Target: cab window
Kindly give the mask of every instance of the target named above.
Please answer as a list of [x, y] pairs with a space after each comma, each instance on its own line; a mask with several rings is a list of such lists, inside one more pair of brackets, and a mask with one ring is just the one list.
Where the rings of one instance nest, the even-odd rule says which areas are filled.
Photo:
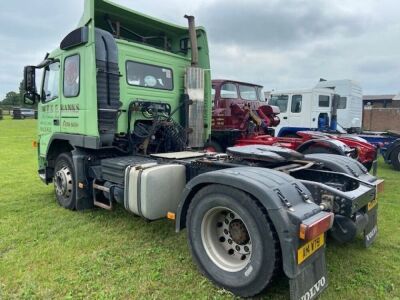
[[159, 66], [153, 65], [130, 61], [128, 61], [126, 65], [127, 79], [128, 84], [130, 85], [163, 90], [173, 90], [173, 74], [172, 69]]
[[329, 107], [330, 105], [330, 97], [326, 95], [319, 95], [319, 107]]
[[278, 106], [280, 110], [281, 113], [287, 112], [288, 100], [288, 95], [272, 95], [270, 101], [269, 99], [269, 104], [273, 106]]
[[266, 101], [265, 99], [265, 95], [262, 87], [258, 87], [257, 90], [258, 100], [261, 101], [265, 102]]
[[44, 76], [44, 80], [42, 97], [45, 102], [48, 102], [58, 98], [59, 94], [59, 84], [60, 62], [55, 62], [46, 67]]
[[79, 55], [74, 55], [66, 58], [64, 62], [64, 71], [63, 92], [65, 97], [76, 97], [79, 95], [80, 89], [80, 59]]
[[235, 99], [239, 97], [238, 96], [236, 85], [231, 83], [226, 83], [222, 85], [220, 92], [220, 97], [223, 98], [231, 98]]
[[291, 112], [294, 113], [300, 113], [302, 108], [302, 95], [293, 95], [292, 97], [291, 108]]
[[257, 97], [257, 92], [256, 87], [252, 86], [244, 85], [239, 85], [240, 97], [244, 100], [254, 100], [254, 101], [258, 100]]
[[346, 109], [347, 105], [347, 97], [340, 97], [339, 103], [338, 105], [338, 109]]

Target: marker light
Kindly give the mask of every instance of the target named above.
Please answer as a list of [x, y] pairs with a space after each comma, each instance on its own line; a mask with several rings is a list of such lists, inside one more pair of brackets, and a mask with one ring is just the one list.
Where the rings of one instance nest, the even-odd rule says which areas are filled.
[[329, 212], [321, 212], [303, 221], [300, 225], [299, 235], [300, 239], [308, 241], [313, 239], [330, 229], [332, 226], [334, 218], [334, 214]]

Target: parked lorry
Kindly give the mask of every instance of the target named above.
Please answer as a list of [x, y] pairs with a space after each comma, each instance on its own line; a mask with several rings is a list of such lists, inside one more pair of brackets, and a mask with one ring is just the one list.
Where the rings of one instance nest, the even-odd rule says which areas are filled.
[[[395, 170], [400, 171], [400, 131], [390, 131], [386, 132], [363, 132], [356, 137], [366, 140], [373, 145], [379, 150], [383, 157], [386, 163], [392, 165]], [[354, 137], [353, 135], [349, 135], [350, 137]]]
[[281, 122], [276, 129], [276, 136], [283, 137], [296, 137], [298, 131], [316, 130], [323, 131], [333, 128], [337, 129], [337, 125], [332, 118], [333, 101], [335, 93], [332, 89], [326, 88], [312, 88], [314, 89], [284, 90], [273, 91], [268, 102], [269, 105], [278, 106], [280, 111]]
[[[281, 120], [279, 107], [267, 105], [263, 97], [262, 86], [230, 80], [212, 80], [213, 107], [212, 114], [212, 133], [211, 138], [206, 145], [207, 151], [224, 152], [228, 147], [250, 145], [268, 145], [279, 146], [292, 149], [304, 154], [321, 153], [327, 153], [348, 156], [357, 159], [370, 171], [374, 165], [376, 170], [377, 149], [366, 141], [353, 136], [341, 136], [315, 131], [296, 131], [294, 136], [282, 137], [274, 137], [275, 127], [279, 127]], [[329, 114], [330, 120], [335, 120], [335, 111]], [[299, 97], [296, 105], [303, 106]], [[341, 100], [336, 95], [337, 103]], [[274, 104], [282, 105], [281, 101]]]
[[362, 118], [363, 108], [362, 89], [361, 85], [357, 82], [353, 80], [346, 79], [338, 80], [327, 80], [321, 79], [315, 87], [318, 88], [328, 88], [332, 89], [335, 93], [340, 95], [340, 99], [337, 112], [337, 121], [339, 125], [349, 133], [360, 133], [362, 129]]
[[[177, 232], [187, 228], [190, 251], [201, 272], [216, 284], [240, 296], [254, 296], [265, 289], [279, 268], [289, 278], [291, 299], [314, 299], [328, 286], [325, 258], [325, 232], [331, 228], [332, 235], [343, 240], [351, 240], [361, 231], [367, 246], [374, 241], [377, 231], [377, 191], [381, 183], [354, 160], [346, 157], [318, 154], [305, 156], [292, 150], [275, 147], [250, 146], [228, 148], [227, 154], [207, 153], [201, 150], [211, 131], [211, 86], [209, 57], [206, 31], [194, 26], [194, 17], [188, 16], [189, 28], [177, 26], [143, 15], [104, 0], [86, 0], [84, 14], [77, 28], [63, 39], [59, 48], [47, 55], [42, 63], [24, 68], [26, 103], [39, 102], [38, 147], [39, 176], [47, 184], [54, 182], [56, 200], [64, 208], [78, 211], [95, 207], [111, 209], [117, 204], [147, 220], [175, 219]], [[35, 69], [43, 69], [41, 90], [37, 91], [35, 85]]]

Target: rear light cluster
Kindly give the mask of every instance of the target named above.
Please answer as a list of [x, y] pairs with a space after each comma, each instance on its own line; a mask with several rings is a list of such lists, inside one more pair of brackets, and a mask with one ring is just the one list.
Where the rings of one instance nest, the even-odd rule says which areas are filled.
[[316, 215], [303, 221], [300, 225], [299, 235], [300, 239], [307, 241], [314, 239], [328, 230], [332, 227], [334, 218], [334, 214], [329, 212], [321, 212]]

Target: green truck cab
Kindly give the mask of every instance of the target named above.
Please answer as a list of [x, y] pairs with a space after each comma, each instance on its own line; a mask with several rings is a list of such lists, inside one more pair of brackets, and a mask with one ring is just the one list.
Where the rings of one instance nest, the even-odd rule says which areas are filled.
[[[150, 221], [166, 218], [175, 220], [177, 232], [187, 227], [189, 247], [194, 260], [203, 274], [219, 286], [245, 297], [257, 295], [267, 287], [276, 271], [281, 269], [289, 279], [291, 299], [314, 299], [328, 286], [325, 262], [325, 236], [335, 220], [335, 234], [347, 242], [363, 232], [366, 245], [373, 244], [377, 230], [377, 212], [376, 197], [379, 181], [368, 173], [359, 163], [349, 158], [325, 154], [305, 156], [292, 150], [265, 146], [228, 147], [226, 154], [208, 153], [202, 150], [211, 133], [211, 79], [207, 35], [203, 28], [195, 26], [193, 16], [187, 16], [189, 28], [178, 26], [138, 13], [105, 0], [86, 0], [84, 14], [77, 28], [62, 40], [58, 49], [48, 54], [40, 65], [24, 67], [25, 103], [38, 102], [38, 144], [39, 176], [47, 184], [53, 182], [58, 203], [65, 208], [78, 211], [95, 207], [110, 209], [119, 204], [128, 211]], [[40, 91], [36, 89], [36, 69], [44, 70]]]

